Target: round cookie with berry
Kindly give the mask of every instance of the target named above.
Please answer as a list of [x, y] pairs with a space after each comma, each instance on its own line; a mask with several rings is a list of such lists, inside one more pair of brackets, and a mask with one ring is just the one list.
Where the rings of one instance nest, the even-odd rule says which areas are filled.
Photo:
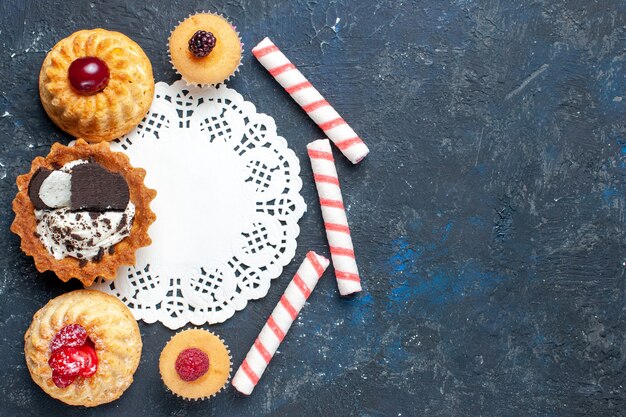
[[212, 397], [224, 388], [228, 381], [232, 370], [230, 353], [228, 348], [218, 336], [208, 331], [200, 329], [189, 329], [176, 334], [166, 345], [161, 354], [159, 362], [159, 366], [161, 377], [167, 388], [176, 395], [187, 400], [198, 400]]
[[172, 31], [169, 41], [169, 51], [172, 64], [176, 70], [188, 84], [213, 85], [226, 81], [237, 71], [241, 62], [242, 52], [242, 44], [238, 33], [228, 20], [220, 15], [209, 13], [198, 13], [190, 16], [182, 22]]
[[25, 360], [33, 381], [49, 395], [67, 404], [91, 407], [110, 402], [120, 397], [133, 381], [133, 375], [139, 363], [142, 347], [141, 337], [138, 326], [129, 309], [115, 297], [98, 291], [88, 290], [77, 290], [52, 299], [35, 314], [32, 322], [25, 335]]

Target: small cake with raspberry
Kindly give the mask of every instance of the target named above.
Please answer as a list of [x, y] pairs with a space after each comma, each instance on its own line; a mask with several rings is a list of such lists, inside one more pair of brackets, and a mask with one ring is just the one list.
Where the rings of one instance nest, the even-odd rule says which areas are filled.
[[129, 309], [115, 297], [98, 291], [78, 290], [54, 298], [34, 315], [33, 320], [25, 335], [25, 359], [33, 381], [38, 385], [50, 396], [68, 404], [90, 407], [110, 402], [120, 397], [132, 382], [134, 373], [139, 363], [142, 347], [141, 337], [138, 326]]
[[174, 68], [188, 84], [214, 85], [228, 80], [237, 70], [241, 62], [242, 46], [238, 33], [232, 25], [222, 16], [210, 13], [197, 13], [187, 18], [176, 27], [171, 34], [169, 41], [169, 49], [171, 61]]
[[54, 123], [72, 136], [82, 138], [89, 142], [110, 141], [120, 137], [134, 129], [149, 110], [154, 94], [154, 80], [150, 61], [140, 46], [122, 33], [100, 29], [77, 31], [58, 42], [47, 55], [42, 65], [39, 77], [39, 91], [42, 104], [45, 110]]
[[160, 356], [159, 367], [162, 380], [168, 389], [176, 395], [187, 400], [197, 400], [209, 398], [221, 391], [228, 381], [231, 373], [231, 361], [229, 349], [218, 336], [208, 331], [200, 329], [190, 329], [177, 334], [167, 343]]

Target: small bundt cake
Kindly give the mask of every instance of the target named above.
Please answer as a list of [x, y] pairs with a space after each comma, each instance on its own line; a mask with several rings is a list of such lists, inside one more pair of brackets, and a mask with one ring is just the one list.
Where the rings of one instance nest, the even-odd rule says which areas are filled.
[[71, 405], [80, 405], [90, 407], [110, 402], [120, 397], [133, 381], [133, 375], [139, 364], [142, 347], [141, 335], [136, 321], [127, 307], [115, 297], [98, 291], [86, 290], [78, 290], [62, 295], [51, 300], [33, 316], [33, 320], [25, 335], [25, 357], [27, 366], [34, 381], [50, 396]]
[[130, 132], [143, 119], [150, 107], [154, 93], [154, 80], [150, 61], [139, 45], [123, 34], [102, 29], [78, 31], [57, 43], [45, 58], [39, 75], [39, 88], [41, 101], [45, 110], [54, 123], [62, 129], [75, 137], [80, 137], [90, 142], [110, 141]]

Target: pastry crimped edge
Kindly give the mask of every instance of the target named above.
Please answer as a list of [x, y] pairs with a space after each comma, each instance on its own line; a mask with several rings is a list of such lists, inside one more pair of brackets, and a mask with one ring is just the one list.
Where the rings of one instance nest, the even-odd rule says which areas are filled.
[[[108, 141], [90, 145], [79, 138], [73, 146], [64, 146], [58, 143], [54, 143], [49, 154], [45, 157], [37, 157], [32, 162], [30, 172], [17, 177], [18, 192], [12, 204], [15, 217], [10, 230], [21, 237], [21, 250], [28, 256], [32, 257], [39, 272], [52, 271], [64, 282], [76, 277], [84, 286], [90, 286], [98, 276], [108, 280], [114, 279], [118, 268], [123, 265], [134, 265], [136, 260], [135, 250], [152, 244], [147, 229], [156, 220], [156, 216], [150, 208], [150, 203], [155, 197], [157, 192], [144, 186], [145, 169], [132, 167], [128, 158], [124, 153], [111, 151]], [[115, 245], [113, 255], [107, 251], [99, 262], [88, 261], [82, 268], [78, 259], [68, 256], [57, 261], [35, 234], [37, 226], [34, 208], [28, 194], [28, 188], [32, 177], [40, 167], [56, 169], [71, 161], [90, 158], [112, 172], [121, 174], [127, 181], [130, 194], [130, 200], [135, 206], [135, 214], [130, 234]]]
[[[244, 49], [244, 45], [239, 32], [229, 19], [222, 14], [208, 11], [198, 11], [190, 14], [185, 18], [179, 21], [170, 32], [167, 42], [167, 47], [169, 62], [174, 70], [188, 86], [195, 86], [208, 87], [226, 83], [238, 73], [242, 65], [242, 61]], [[186, 20], [198, 14], [207, 14], [219, 16], [229, 23], [237, 35], [240, 43], [241, 53], [238, 65], [231, 74], [222, 81], [212, 84], [204, 84], [187, 81], [182, 73], [175, 66], [172, 59], [170, 47], [170, 41], [172, 33]]]
[[[186, 401], [200, 401], [215, 397], [218, 394], [226, 388], [230, 382], [233, 371], [232, 364], [232, 355], [228, 346], [222, 337], [208, 330], [200, 328], [192, 328], [179, 331], [170, 338], [161, 352], [159, 359], [159, 374], [164, 386], [166, 387], [167, 391]], [[211, 394], [201, 397], [187, 397], [173, 391], [167, 384], [163, 378], [161, 367], [163, 360], [163, 352], [171, 341], [177, 336], [192, 330], [199, 330], [210, 334], [218, 339], [222, 344], [226, 350], [229, 362], [229, 369], [227, 377], [223, 385], [218, 390]], [[211, 360], [209, 354], [209, 368]]]
[[[95, 143], [102, 141], [112, 141], [130, 132], [138, 125], [148, 112], [154, 97], [155, 85], [151, 62], [140, 45], [121, 32], [111, 31], [99, 28], [77, 31], [62, 39], [48, 52], [41, 66], [38, 83], [40, 100], [46, 112], [52, 121], [63, 130], [75, 137], [82, 138], [88, 142]], [[62, 59], [54, 56], [55, 51], [62, 54], [63, 43], [73, 41], [78, 37], [87, 34], [91, 36], [103, 35], [125, 44], [127, 49], [132, 49], [138, 57], [132, 56], [126, 58], [133, 60], [133, 64], [141, 67], [146, 74], [145, 80], [148, 88], [143, 94], [146, 100], [137, 100], [136, 97], [131, 97], [134, 104], [138, 105], [140, 110], [135, 117], [125, 121], [114, 129], [99, 132], [80, 126], [80, 119], [79, 115], [72, 113], [68, 108], [58, 107], [54, 100], [59, 100], [45, 85], [55, 80], [48, 78], [46, 72], [49, 68], [55, 66], [63, 68]], [[74, 100], [81, 101], [93, 100], [94, 96], [105, 95], [108, 103], [120, 100], [120, 95], [115, 92], [124, 86], [127, 80], [123, 75], [119, 81], [115, 76], [116, 69], [105, 58], [96, 53], [92, 54], [86, 51], [91, 47], [89, 38], [79, 53], [73, 48], [74, 59], [86, 56], [96, 56], [106, 62], [109, 67], [111, 74], [109, 84], [103, 91], [93, 95], [84, 96], [74, 92], [68, 80], [64, 91], [74, 96]], [[78, 120], [67, 120], [62, 117], [66, 113]], [[105, 111], [96, 107], [96, 113]]]
[[[94, 290], [77, 290], [62, 295], [51, 300], [36, 313], [24, 337], [24, 349], [26, 364], [34, 382], [42, 388], [48, 395], [69, 405], [92, 407], [117, 400], [133, 381], [133, 376], [140, 362], [142, 343], [140, 331], [136, 321], [127, 307], [114, 296]], [[52, 370], [48, 363], [50, 355], [50, 343], [60, 329], [69, 324], [78, 324], [84, 327], [93, 343], [98, 357], [98, 369], [92, 377], [78, 377], [72, 384], [65, 388], [58, 388], [52, 380]]]

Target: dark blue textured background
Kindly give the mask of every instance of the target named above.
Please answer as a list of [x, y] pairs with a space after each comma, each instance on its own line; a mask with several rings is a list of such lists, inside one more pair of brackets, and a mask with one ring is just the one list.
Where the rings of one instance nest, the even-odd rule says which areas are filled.
[[[625, 415], [625, 214], [624, 181], [626, 173], [626, 3], [608, 0], [484, 1], [461, 0], [387, 1], [158, 1], [22, 1], [0, 1], [0, 225], [3, 250], [0, 254], [1, 414], [6, 416], [69, 415], [197, 416], [201, 415], [520, 416]], [[370, 146], [372, 154], [356, 168], [335, 153], [365, 289], [356, 299], [339, 299], [331, 270], [321, 281], [251, 398], [240, 398], [230, 389], [209, 402], [185, 403], [165, 391], [158, 376], [158, 355], [172, 333], [159, 324], [141, 325], [145, 349], [134, 383], [118, 402], [92, 409], [70, 408], [46, 396], [30, 379], [23, 359], [23, 335], [35, 311], [55, 296], [78, 286], [59, 282], [52, 274], [37, 274], [32, 261], [20, 252], [18, 238], [9, 232], [16, 176], [27, 171], [33, 157], [46, 154], [52, 142], [70, 140], [47, 119], [37, 98], [37, 73], [47, 51], [60, 39], [79, 29], [98, 27], [121, 31], [137, 41], [152, 60], [156, 80], [172, 82], [176, 77], [168, 63], [166, 44], [170, 29], [189, 13], [205, 9], [225, 13], [237, 26], [247, 47], [240, 73], [229, 85], [276, 120], [278, 129], [302, 160], [303, 194], [310, 209], [301, 220], [298, 254], [264, 299], [253, 303], [224, 324], [209, 327], [229, 343], [237, 367], [308, 249], [328, 253], [304, 146], [322, 134], [249, 53], [250, 48], [268, 34], [338, 109]]]

